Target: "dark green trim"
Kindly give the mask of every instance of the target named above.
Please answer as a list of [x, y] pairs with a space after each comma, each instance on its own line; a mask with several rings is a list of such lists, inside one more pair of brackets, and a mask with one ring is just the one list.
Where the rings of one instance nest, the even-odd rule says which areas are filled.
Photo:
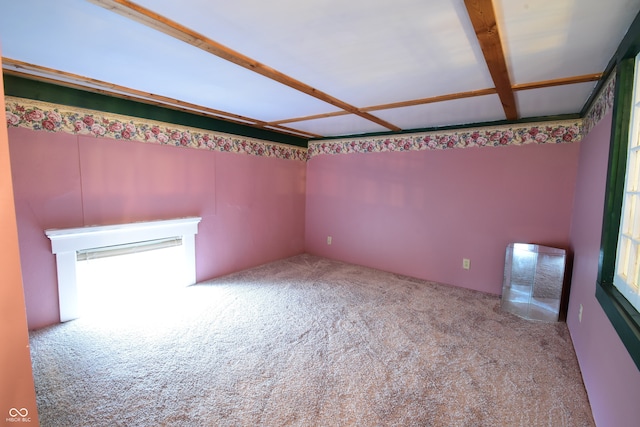
[[[250, 137], [307, 148], [309, 139], [289, 135], [235, 123], [135, 101], [81, 90], [11, 75], [3, 75], [5, 87], [5, 95], [18, 97], [124, 115], [171, 123], [203, 129]], [[316, 140], [326, 140], [350, 138], [371, 137], [474, 128], [490, 126], [515, 125], [545, 121], [572, 120], [581, 118], [579, 114], [562, 115], [527, 118], [516, 121], [498, 121], [437, 127], [421, 128], [405, 130], [399, 132], [389, 131], [319, 138]]]
[[640, 329], [638, 326], [640, 323], [640, 315], [617, 290], [615, 287], [604, 287], [599, 284], [596, 287], [596, 297], [618, 334], [628, 351], [637, 368], [640, 369]]
[[5, 74], [4, 77], [5, 95], [18, 97], [107, 112], [154, 120], [202, 129], [227, 133], [307, 148], [307, 139], [217, 119], [116, 97], [95, 93]]
[[618, 64], [628, 58], [635, 57], [640, 50], [640, 14], [638, 14], [633, 21], [610, 62], [607, 68], [612, 69]]
[[611, 286], [613, 282], [617, 246], [621, 215], [626, 168], [629, 132], [630, 128], [630, 118], [634, 78], [634, 58], [629, 58], [620, 64], [617, 69], [615, 100], [613, 112], [613, 122], [611, 132], [611, 141], [609, 153], [602, 234], [601, 241], [601, 250], [598, 277], [598, 283]]
[[354, 138], [363, 138], [398, 135], [415, 133], [432, 132], [456, 130], [463, 129], [468, 130], [480, 127], [485, 127], [509, 125], [517, 126], [526, 123], [530, 123], [567, 120], [577, 120], [581, 118], [581, 114], [567, 114], [565, 115], [547, 116], [526, 118], [515, 121], [510, 121], [506, 120], [487, 122], [470, 123], [458, 125], [443, 126], [439, 127], [420, 128], [398, 131], [388, 131], [373, 133], [356, 134], [339, 136], [331, 136], [314, 139], [314, 141], [343, 139]]
[[599, 265], [596, 287], [596, 297], [639, 370], [640, 368], [640, 314], [613, 285], [619, 229], [621, 220], [626, 170], [626, 165], [631, 118], [635, 72], [635, 57], [637, 51], [627, 52], [627, 57], [619, 61], [616, 67], [616, 82], [607, 176]]

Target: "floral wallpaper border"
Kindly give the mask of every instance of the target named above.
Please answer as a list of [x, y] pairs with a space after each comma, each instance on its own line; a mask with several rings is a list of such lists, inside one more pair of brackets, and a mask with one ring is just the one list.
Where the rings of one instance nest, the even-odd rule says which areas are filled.
[[615, 71], [609, 78], [584, 119], [485, 127], [385, 136], [309, 141], [308, 149], [256, 139], [132, 117], [7, 96], [5, 100], [8, 127], [19, 127], [52, 132], [59, 132], [175, 146], [305, 161], [316, 155], [381, 152], [416, 151], [431, 149], [442, 149], [476, 147], [492, 147], [513, 145], [570, 143], [579, 141], [592, 130], [595, 126], [613, 107], [615, 87]]
[[309, 158], [322, 154], [364, 153], [375, 152], [407, 151], [477, 147], [492, 147], [512, 145], [572, 143], [582, 139], [582, 119], [551, 122], [533, 123], [516, 126], [510, 125], [409, 134], [401, 135], [332, 140], [309, 141]]
[[307, 161], [307, 148], [292, 146], [234, 135], [203, 130], [189, 127], [120, 115], [7, 96], [5, 98], [7, 121], [8, 127], [20, 127], [51, 132], [64, 132], [72, 134], [111, 138], [126, 141], [134, 141], [182, 147], [202, 149], [303, 161]]
[[606, 114], [613, 110], [615, 94], [616, 75], [616, 71], [614, 68], [610, 76], [598, 95], [595, 101], [587, 113], [583, 121], [583, 134], [586, 136], [600, 121]]
[[480, 147], [550, 143], [569, 143], [579, 141], [585, 136], [613, 109], [615, 93], [616, 74], [614, 69], [587, 113], [584, 119], [524, 124], [517, 126], [508, 125], [495, 127], [486, 127], [390, 136], [355, 138], [349, 139], [309, 141], [308, 158], [321, 154], [332, 154], [401, 151], [476, 147]]

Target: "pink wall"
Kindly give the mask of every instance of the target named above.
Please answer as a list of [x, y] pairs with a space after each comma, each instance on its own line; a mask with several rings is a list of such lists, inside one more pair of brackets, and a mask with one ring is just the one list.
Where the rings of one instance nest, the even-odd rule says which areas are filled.
[[[637, 398], [640, 394], [640, 373], [595, 297], [595, 288], [599, 258], [607, 167], [612, 116], [610, 112], [589, 134], [581, 143], [580, 155], [571, 234], [571, 243], [574, 254], [574, 263], [571, 293], [567, 321], [581, 368], [595, 419], [598, 425], [622, 427], [627, 426], [637, 426], [640, 419], [640, 407], [637, 403]], [[577, 319], [580, 304], [583, 308], [582, 322]]]
[[[20, 259], [10, 164], [8, 138], [5, 126], [0, 126], [0, 239], [2, 243], [2, 254], [0, 261], [0, 425], [38, 425], [38, 418], [30, 355]], [[0, 74], [0, 123], [5, 123], [4, 85]]]
[[[55, 263], [44, 229], [197, 215], [203, 217], [197, 238], [197, 278], [202, 280], [305, 251], [328, 257], [496, 294], [501, 292], [505, 246], [514, 240], [571, 248], [575, 256], [568, 322], [597, 424], [625, 426], [640, 418], [640, 408], [633, 397], [640, 395], [640, 375], [595, 298], [595, 291], [611, 116], [609, 114], [581, 143], [459, 149], [432, 151], [314, 156], [305, 166], [303, 162], [34, 131], [17, 128], [8, 130], [28, 326], [35, 329], [58, 321]], [[25, 310], [3, 310], [0, 330], [3, 342], [26, 341]], [[34, 398], [27, 355], [13, 349], [10, 353], [0, 352], [3, 358], [0, 370], [8, 366], [10, 375], [27, 375], [26, 383], [21, 383], [27, 400]], [[19, 260], [11, 258], [10, 267], [2, 267], [3, 282], [15, 285], [0, 287], [0, 301], [20, 301], [22, 290], [16, 270]], [[462, 258], [471, 258], [471, 270], [462, 270]], [[576, 318], [580, 303], [584, 306], [582, 323]], [[0, 393], [15, 392], [15, 387], [0, 387]], [[12, 220], [2, 217], [3, 227]], [[332, 246], [326, 243], [327, 236], [332, 236]]]
[[[568, 248], [571, 215], [579, 148], [579, 143], [570, 144], [536, 145], [404, 152], [314, 156], [307, 164], [306, 250], [310, 253], [435, 281], [497, 294], [501, 293], [506, 245], [512, 242], [528, 242]], [[462, 258], [470, 258], [470, 271], [462, 268]], [[332, 236], [332, 245], [327, 245], [328, 235]]]
[[55, 261], [45, 229], [193, 216], [203, 217], [196, 240], [197, 264], [197, 279], [202, 280], [303, 252], [305, 207], [304, 189], [306, 164], [299, 161], [199, 150], [56, 133], [41, 132], [18, 128], [9, 128], [9, 137], [28, 320], [31, 329], [59, 322]]

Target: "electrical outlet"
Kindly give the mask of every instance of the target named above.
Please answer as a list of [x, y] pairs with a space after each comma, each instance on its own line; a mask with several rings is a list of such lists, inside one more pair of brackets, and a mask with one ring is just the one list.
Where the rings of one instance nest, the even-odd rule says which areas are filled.
[[463, 269], [468, 270], [470, 269], [470, 259], [464, 258], [463, 261], [462, 266], [463, 264]]
[[583, 321], [582, 320], [583, 310], [583, 305], [581, 304], [580, 303], [578, 315], [579, 322]]
[[332, 238], [331, 236], [327, 236], [327, 245], [331, 245], [332, 243]]

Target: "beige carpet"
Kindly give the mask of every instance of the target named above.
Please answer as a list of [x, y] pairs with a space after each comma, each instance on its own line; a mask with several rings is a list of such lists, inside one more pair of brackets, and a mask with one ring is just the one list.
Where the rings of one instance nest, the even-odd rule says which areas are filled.
[[166, 300], [153, 298], [154, 310], [136, 324], [124, 314], [136, 310], [124, 307], [108, 326], [86, 318], [31, 333], [31, 344], [39, 414], [43, 426], [498, 426], [594, 426], [590, 409], [566, 323], [531, 323], [501, 311], [497, 297], [302, 254], [188, 288]]

